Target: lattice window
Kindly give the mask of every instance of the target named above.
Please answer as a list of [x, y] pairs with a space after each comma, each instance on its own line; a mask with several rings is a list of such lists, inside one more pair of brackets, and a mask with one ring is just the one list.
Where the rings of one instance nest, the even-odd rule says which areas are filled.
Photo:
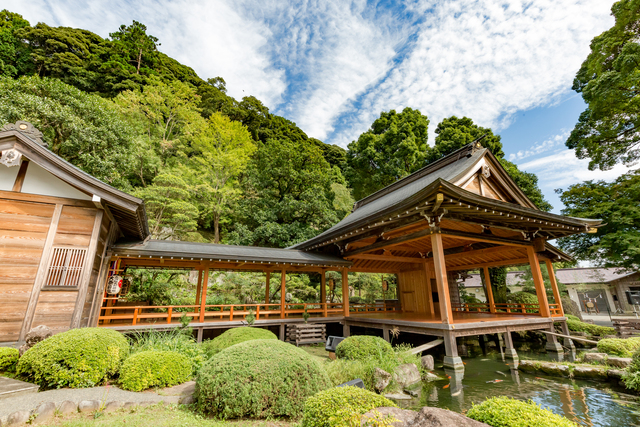
[[79, 286], [82, 275], [87, 249], [58, 247], [54, 247], [52, 256], [48, 271], [47, 277], [45, 283], [45, 287], [66, 287], [73, 288]]

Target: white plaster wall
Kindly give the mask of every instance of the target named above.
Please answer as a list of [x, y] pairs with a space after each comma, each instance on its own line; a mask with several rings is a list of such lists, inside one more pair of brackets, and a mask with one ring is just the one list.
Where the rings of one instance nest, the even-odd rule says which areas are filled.
[[21, 192], [26, 193], [51, 196], [77, 199], [84, 200], [92, 200], [92, 197], [78, 190], [50, 173], [38, 165], [30, 161]]
[[572, 300], [578, 305], [579, 309], [581, 312], [583, 311], [577, 292], [575, 288], [571, 286], [567, 286], [568, 293], [571, 300]]
[[15, 180], [19, 170], [19, 166], [8, 167], [4, 165], [0, 164], [0, 190], [5, 191], [11, 191], [13, 187]]

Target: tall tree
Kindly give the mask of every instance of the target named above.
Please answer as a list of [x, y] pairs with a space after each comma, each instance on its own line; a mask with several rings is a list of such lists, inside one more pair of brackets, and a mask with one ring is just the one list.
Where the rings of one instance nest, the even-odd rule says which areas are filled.
[[275, 140], [259, 143], [258, 149], [250, 162], [243, 181], [244, 194], [237, 211], [240, 217], [230, 240], [234, 243], [275, 247], [285, 247], [310, 238], [334, 224], [337, 220], [333, 205], [334, 195], [331, 189], [332, 180], [330, 167], [323, 157], [319, 149], [304, 142], [294, 142], [287, 139]]
[[640, 169], [619, 177], [615, 182], [608, 183], [604, 181], [587, 181], [583, 183], [573, 185], [559, 197], [567, 208], [562, 210], [562, 214], [576, 217], [601, 219], [604, 225], [598, 228], [595, 234], [579, 234], [561, 239], [560, 247], [568, 251], [578, 258], [609, 267], [617, 267], [633, 270], [640, 270]]
[[374, 121], [370, 129], [359, 136], [358, 140], [348, 145], [347, 161], [348, 165], [346, 175], [356, 199], [360, 199], [367, 196], [424, 166], [425, 159], [427, 154], [428, 118], [419, 111], [407, 107], [400, 114], [393, 110], [381, 113], [380, 117]]
[[105, 182], [122, 189], [129, 189], [129, 184], [126, 179], [128, 166], [131, 162], [131, 142], [133, 135], [133, 130], [114, 103], [97, 95], [85, 93], [56, 79], [41, 78], [34, 76], [16, 79], [0, 78], [0, 123], [13, 123], [19, 120], [30, 121], [42, 132], [50, 150], [88, 173]]
[[640, 160], [640, 0], [620, 0], [612, 6], [612, 14], [615, 18], [615, 25], [591, 41], [591, 52], [580, 68], [574, 81], [573, 89], [582, 95], [588, 107], [581, 115], [566, 144], [568, 148], [575, 149], [578, 158], [591, 158], [589, 168], [611, 169], [618, 161], [630, 165]]
[[121, 25], [118, 31], [109, 34], [113, 42], [111, 47], [114, 54], [120, 56], [124, 63], [132, 65], [135, 69], [135, 74], [140, 74], [141, 67], [149, 69], [154, 68], [158, 59], [157, 48], [160, 45], [157, 38], [146, 33], [147, 27], [143, 24], [134, 20], [130, 26]]
[[27, 44], [16, 35], [17, 30], [30, 26], [29, 22], [20, 15], [16, 13], [12, 13], [5, 9], [0, 12], [0, 75], [12, 77], [33, 73], [33, 64], [30, 57], [30, 50]]

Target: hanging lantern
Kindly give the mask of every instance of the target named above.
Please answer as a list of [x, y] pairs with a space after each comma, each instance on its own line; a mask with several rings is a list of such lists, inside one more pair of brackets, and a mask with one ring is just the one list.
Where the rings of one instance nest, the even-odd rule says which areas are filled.
[[329, 279], [329, 287], [330, 291], [333, 291], [334, 290], [335, 282], [334, 284], [334, 279], [330, 278], [332, 279]]
[[388, 291], [388, 282], [385, 280], [383, 280], [382, 283], [382, 288], [384, 292]]
[[117, 295], [121, 291], [123, 284], [123, 280], [122, 276], [114, 275], [110, 277], [109, 278], [107, 285], [107, 293], [110, 295]]
[[132, 280], [132, 276], [124, 276], [122, 280], [122, 286], [120, 292], [120, 296], [122, 296], [126, 295], [129, 291], [131, 286]]

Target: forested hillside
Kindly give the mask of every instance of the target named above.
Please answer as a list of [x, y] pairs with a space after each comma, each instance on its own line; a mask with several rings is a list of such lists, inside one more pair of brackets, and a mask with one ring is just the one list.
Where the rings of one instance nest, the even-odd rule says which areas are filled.
[[537, 177], [521, 171], [505, 160], [499, 136], [465, 118], [450, 117], [437, 125], [435, 147], [427, 145], [428, 118], [416, 109], [385, 112], [345, 150], [310, 137], [293, 122], [274, 114], [253, 95], [237, 100], [227, 95], [223, 77], [201, 78], [190, 68], [160, 52], [161, 40], [147, 33], [146, 27], [138, 22], [122, 26], [105, 39], [86, 30], [29, 23], [19, 15], [5, 10], [0, 13], [0, 124], [24, 120], [30, 121], [43, 132], [51, 150], [96, 177], [145, 200], [153, 238], [175, 239], [283, 247], [308, 239], [336, 223], [350, 212], [354, 200], [366, 196], [485, 134], [485, 141], [523, 190], [543, 210], [551, 209], [537, 186]]

